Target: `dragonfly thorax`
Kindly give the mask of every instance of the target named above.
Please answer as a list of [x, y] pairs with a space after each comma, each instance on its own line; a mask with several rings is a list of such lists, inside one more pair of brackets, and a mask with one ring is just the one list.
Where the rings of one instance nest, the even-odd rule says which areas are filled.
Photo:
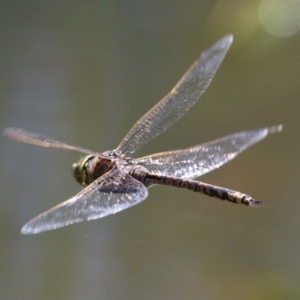
[[89, 155], [82, 158], [76, 163], [72, 164], [72, 169], [73, 175], [76, 181], [80, 183], [81, 185], [86, 186], [109, 171], [115, 166], [115, 162], [107, 158], [91, 155]]

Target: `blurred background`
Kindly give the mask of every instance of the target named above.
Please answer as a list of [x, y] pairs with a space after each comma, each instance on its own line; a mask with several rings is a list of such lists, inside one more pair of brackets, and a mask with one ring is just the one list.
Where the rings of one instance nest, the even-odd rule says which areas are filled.
[[236, 132], [280, 124], [285, 125], [282, 133], [272, 135], [218, 170], [201, 177], [202, 181], [238, 190], [263, 201], [264, 206], [257, 209], [226, 203], [186, 191], [168, 187], [153, 187], [147, 200], [121, 213], [95, 221], [82, 223], [37, 235], [21, 236], [20, 229], [29, 219], [76, 194], [81, 188], [73, 179], [69, 169], [81, 154], [54, 149], [45, 149], [12, 141], [2, 136], [0, 152], [1, 191], [0, 210], [0, 299], [260, 299], [300, 299], [299, 177], [300, 139], [299, 134], [300, 116], [300, 5], [298, 0], [210, 1], [199, 0], [175, 1], [25, 1], [17, 0], [0, 2], [0, 87], [0, 124], [2, 132], [8, 126], [22, 127], [68, 143], [100, 151], [114, 149], [136, 120], [157, 102], [173, 87], [202, 51], [228, 33], [234, 34], [234, 42], [211, 85], [199, 102], [174, 126], [136, 153], [137, 157], [157, 152], [188, 147]]

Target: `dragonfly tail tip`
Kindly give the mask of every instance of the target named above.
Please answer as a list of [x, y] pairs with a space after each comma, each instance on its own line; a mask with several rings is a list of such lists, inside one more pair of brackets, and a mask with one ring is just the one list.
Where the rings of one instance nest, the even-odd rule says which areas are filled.
[[249, 202], [248, 206], [252, 206], [250, 207], [256, 206], [260, 206], [262, 203], [262, 201], [256, 200], [252, 198]]

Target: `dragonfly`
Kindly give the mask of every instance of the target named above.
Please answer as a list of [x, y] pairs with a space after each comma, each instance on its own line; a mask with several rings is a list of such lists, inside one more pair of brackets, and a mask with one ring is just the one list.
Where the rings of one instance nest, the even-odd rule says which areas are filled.
[[130, 155], [166, 130], [184, 115], [196, 102], [206, 90], [225, 56], [233, 40], [233, 35], [227, 35], [214, 44], [201, 54], [173, 89], [160, 101], [134, 124], [116, 149], [101, 153], [80, 147], [66, 144], [48, 137], [19, 128], [7, 127], [3, 134], [14, 140], [44, 147], [57, 148], [76, 151], [87, 154], [71, 166], [75, 180], [85, 187], [78, 194], [32, 219], [22, 227], [21, 234], [34, 234], [51, 230], [75, 223], [87, 220], [92, 220], [116, 213], [139, 203], [148, 197], [148, 188], [157, 185], [165, 185], [189, 190], [222, 200], [245, 205], [251, 207], [260, 205], [262, 202], [254, 199], [248, 195], [231, 189], [220, 187], [195, 180], [198, 177], [218, 168], [252, 145], [264, 139], [268, 134], [281, 131], [282, 125], [235, 133], [216, 140], [185, 149], [158, 153], [136, 159], [132, 158]]

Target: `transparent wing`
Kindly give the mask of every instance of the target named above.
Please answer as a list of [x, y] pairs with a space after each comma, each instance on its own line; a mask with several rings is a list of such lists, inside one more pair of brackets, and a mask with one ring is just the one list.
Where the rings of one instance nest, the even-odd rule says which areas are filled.
[[76, 146], [69, 145], [40, 134], [27, 131], [21, 128], [19, 128], [9, 127], [4, 130], [3, 134], [9, 138], [17, 141], [35, 145], [43, 147], [53, 148], [57, 148], [75, 151], [77, 151], [88, 154], [94, 155], [98, 155], [100, 154], [91, 150]]
[[223, 38], [207, 50], [203, 52], [186, 73], [169, 94], [167, 95], [140, 119], [137, 122], [131, 129], [124, 138], [117, 149], [123, 153], [132, 153], [134, 152], [152, 139], [159, 135], [167, 129], [184, 115], [200, 97], [204, 92], [208, 86], [216, 72], [232, 42], [233, 38], [231, 34]]
[[263, 139], [270, 133], [277, 132], [282, 130], [282, 125], [250, 131], [246, 131], [233, 134], [211, 142], [182, 150], [159, 153], [137, 159], [137, 163], [144, 166], [152, 173], [163, 175], [170, 175], [183, 178], [192, 179], [198, 177], [219, 167], [236, 157], [240, 153], [252, 145]]
[[21, 231], [24, 234], [34, 234], [50, 230], [86, 220], [91, 220], [100, 218], [108, 215], [113, 214], [130, 207], [140, 202], [146, 198], [148, 194], [146, 187], [141, 183], [126, 173], [116, 169], [106, 174], [99, 178], [84, 189], [75, 196], [32, 219], [28, 223], [24, 225]]

